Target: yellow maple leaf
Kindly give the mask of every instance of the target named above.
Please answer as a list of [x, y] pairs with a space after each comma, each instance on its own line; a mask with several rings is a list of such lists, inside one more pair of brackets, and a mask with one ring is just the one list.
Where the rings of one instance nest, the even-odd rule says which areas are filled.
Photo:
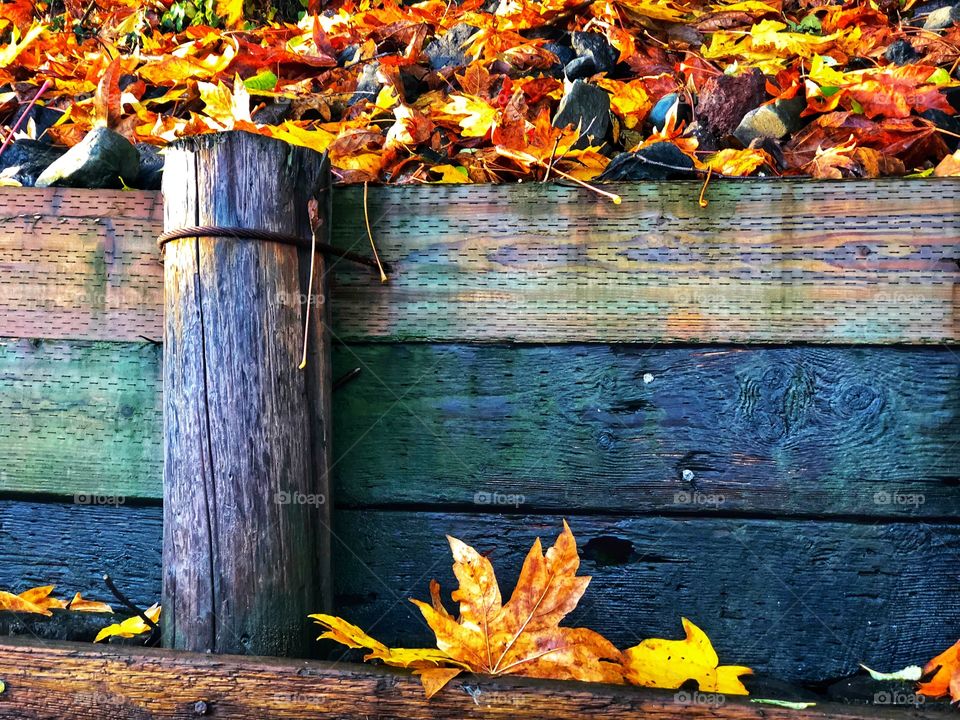
[[235, 29], [241, 27], [243, 19], [243, 0], [216, 0], [215, 5], [215, 13], [224, 21], [226, 28]]
[[498, 122], [499, 116], [497, 109], [491, 106], [488, 101], [478, 97], [457, 94], [453, 94], [441, 110], [447, 115], [456, 120], [461, 128], [463, 137], [486, 137]]
[[704, 160], [704, 164], [715, 171], [728, 176], [749, 176], [765, 163], [773, 168], [774, 162], [768, 153], [760, 149], [738, 149], [728, 148], [709, 156]]
[[[131, 638], [151, 631], [151, 627], [139, 616], [135, 616], [118, 623], [112, 624], [100, 630], [93, 642], [99, 642], [113, 636], [124, 638]], [[145, 616], [155, 623], [158, 622], [161, 611], [160, 605], [155, 604], [143, 612]]]
[[698, 683], [700, 691], [736, 695], [747, 695], [748, 691], [740, 680], [740, 676], [753, 673], [750, 668], [739, 666], [719, 666], [719, 659], [707, 635], [689, 620], [681, 618], [686, 636], [684, 640], [648, 639], [623, 652], [625, 676], [630, 683], [642, 686], [670, 689], [677, 689], [686, 682], [694, 680]]
[[22, 52], [47, 30], [46, 25], [40, 24], [33, 24], [23, 37], [19, 37], [19, 32], [14, 31], [9, 44], [5, 47], [0, 47], [0, 68], [4, 68], [13, 63]]
[[77, 592], [72, 600], [64, 607], [72, 612], [109, 613], [114, 613], [113, 608], [108, 604], [101, 602], [87, 600], [82, 597], [81, 593]]

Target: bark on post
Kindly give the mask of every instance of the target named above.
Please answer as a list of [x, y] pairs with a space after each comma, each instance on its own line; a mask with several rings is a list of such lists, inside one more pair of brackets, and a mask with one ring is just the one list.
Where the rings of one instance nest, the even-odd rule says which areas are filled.
[[[324, 259], [317, 254], [307, 368], [300, 370], [311, 251], [275, 242], [217, 237], [190, 237], [165, 244], [163, 637], [165, 646], [182, 650], [307, 657], [315, 644], [305, 615], [330, 606], [329, 531], [330, 364]], [[321, 154], [248, 133], [226, 133], [181, 141], [168, 150], [164, 176], [165, 232], [193, 226], [233, 227], [280, 232], [310, 241], [308, 200], [318, 194], [323, 220], [317, 240], [326, 241], [329, 223], [329, 169]]]

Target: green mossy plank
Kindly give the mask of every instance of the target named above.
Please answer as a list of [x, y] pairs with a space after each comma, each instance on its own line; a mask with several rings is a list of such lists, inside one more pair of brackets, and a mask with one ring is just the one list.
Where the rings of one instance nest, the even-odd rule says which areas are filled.
[[[949, 646], [960, 634], [960, 605], [949, 601], [960, 593], [960, 576], [947, 570], [955, 566], [960, 542], [960, 524], [788, 521], [724, 518], [616, 518], [599, 516], [570, 518], [582, 558], [580, 573], [594, 577], [583, 599], [565, 624], [592, 626], [623, 648], [649, 637], [680, 637], [680, 616], [689, 617], [710, 635], [724, 664], [748, 664], [760, 672], [788, 680], [823, 680], [855, 673], [860, 662], [872, 667], [899, 667], [923, 661]], [[448, 610], [456, 608], [448, 596], [455, 586], [445, 534], [452, 534], [489, 555], [506, 596], [514, 585], [524, 555], [538, 535], [549, 546], [561, 529], [561, 515], [494, 515], [339, 510], [334, 547], [336, 612], [386, 643], [415, 647], [430, 641], [424, 623], [408, 598], [428, 599], [430, 578], [438, 578]], [[95, 599], [106, 597], [100, 575], [108, 571], [137, 604], [148, 605], [160, 597], [161, 511], [159, 507], [104, 507], [0, 501], [0, 588], [16, 590], [53, 582], [64, 595], [78, 590]], [[304, 617], [304, 632], [316, 636], [316, 628]]]
[[[960, 276], [960, 181], [908, 183], [891, 179], [845, 183], [772, 181], [712, 182], [706, 209], [699, 205], [700, 182], [632, 183], [611, 187], [624, 197], [620, 206], [579, 187], [535, 184], [484, 186], [395, 186], [370, 189], [368, 207], [377, 249], [392, 266], [390, 283], [384, 284], [366, 268], [337, 263], [333, 310], [337, 335], [344, 340], [506, 341], [533, 342], [700, 342], [935, 343], [959, 339], [954, 290]], [[358, 251], [366, 248], [362, 188], [348, 187], [336, 193], [333, 243]]]
[[[856, 673], [859, 663], [895, 668], [927, 660], [960, 637], [960, 604], [952, 601], [960, 590], [960, 575], [953, 571], [960, 546], [960, 524], [891, 523], [887, 524], [744, 519], [616, 518], [596, 516], [569, 518], [582, 558], [580, 573], [593, 577], [584, 597], [564, 624], [597, 629], [623, 649], [649, 637], [682, 638], [681, 615], [690, 618], [710, 636], [723, 664], [745, 664], [762, 673], [792, 681], [820, 681]], [[337, 515], [335, 552], [338, 613], [384, 643], [409, 647], [430, 646], [430, 635], [420, 613], [407, 598], [429, 599], [429, 580], [438, 578], [448, 610], [456, 610], [449, 593], [456, 587], [445, 534], [457, 537], [491, 558], [505, 601], [514, 586], [523, 558], [537, 536], [549, 547], [562, 527], [562, 516], [446, 514], [427, 512], [340, 511]]]
[[505, 347], [413, 344], [391, 345], [345, 345], [334, 350], [336, 377], [357, 366], [363, 372], [335, 395], [334, 470], [338, 504], [357, 507], [405, 504], [413, 506], [500, 504], [561, 511], [668, 512], [757, 512], [781, 515], [960, 516], [960, 465], [955, 445], [960, 436], [960, 359], [950, 348], [746, 348], [733, 346], [688, 348], [619, 346]]
[[71, 341], [0, 340], [0, 492], [39, 493], [66, 496], [104, 494], [126, 498], [159, 498], [162, 493], [163, 441], [161, 379], [162, 347], [149, 343], [122, 343]]
[[[397, 344], [339, 346], [334, 352], [337, 377], [357, 366], [363, 372], [334, 394], [335, 498], [342, 507], [473, 506], [510, 500], [524, 508], [585, 511], [713, 513], [717, 510], [790, 516], [829, 515], [944, 517], [960, 514], [957, 456], [952, 446], [960, 434], [960, 364], [950, 348], [650, 348], [623, 346], [509, 347]], [[160, 499], [162, 463], [161, 348], [152, 344], [0, 340], [0, 492], [68, 496], [97, 492], [132, 499]]]

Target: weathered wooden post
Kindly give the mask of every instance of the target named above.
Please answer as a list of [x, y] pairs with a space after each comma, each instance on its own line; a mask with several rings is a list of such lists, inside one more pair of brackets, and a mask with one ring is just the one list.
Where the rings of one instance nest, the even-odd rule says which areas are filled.
[[[181, 141], [168, 149], [163, 185], [165, 213], [164, 449], [163, 636], [166, 647], [223, 653], [306, 656], [314, 645], [305, 616], [329, 605], [329, 404], [331, 387], [324, 258], [317, 253], [312, 297], [308, 297], [311, 231], [307, 202], [318, 197], [321, 220], [316, 240], [326, 240], [329, 222], [329, 168], [321, 154], [248, 133], [226, 133]], [[300, 369], [307, 303], [311, 303], [307, 367]]]

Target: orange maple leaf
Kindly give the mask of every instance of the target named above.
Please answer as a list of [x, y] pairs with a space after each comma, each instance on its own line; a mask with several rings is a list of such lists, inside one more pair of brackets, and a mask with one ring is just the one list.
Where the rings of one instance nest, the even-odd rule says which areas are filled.
[[365, 659], [378, 659], [390, 665], [415, 669], [429, 698], [464, 670], [496, 676], [514, 674], [530, 677], [623, 683], [621, 656], [615, 645], [590, 629], [559, 627], [564, 617], [576, 607], [592, 578], [576, 575], [580, 563], [573, 534], [564, 521], [564, 530], [544, 556], [539, 538], [526, 556], [516, 587], [505, 605], [490, 561], [467, 544], [447, 536], [454, 558], [453, 568], [460, 585], [451, 598], [459, 604], [460, 615], [457, 619], [444, 608], [437, 581], [430, 582], [431, 603], [411, 600], [420, 609], [437, 639], [437, 648], [413, 649], [390, 649], [345, 620], [329, 615], [309, 616], [327, 630], [320, 638], [334, 640], [350, 647], [370, 649]]
[[930, 676], [928, 680], [918, 683], [918, 692], [923, 695], [936, 698], [943, 697], [949, 694], [952, 702], [960, 702], [960, 640], [958, 642], [936, 657], [929, 661], [923, 669], [924, 677]]
[[454, 571], [460, 586], [451, 596], [460, 606], [460, 618], [454, 618], [443, 606], [435, 592], [433, 604], [413, 600], [436, 635], [438, 648], [475, 672], [493, 675], [519, 674], [532, 677], [622, 683], [619, 651], [601, 635], [589, 629], [560, 627], [559, 623], [575, 608], [590, 582], [590, 577], [577, 576], [579, 561], [575, 539], [565, 521], [564, 528], [553, 547], [543, 554], [540, 539], [536, 541], [525, 559], [517, 584], [508, 602], [504, 605], [491, 562], [471, 547], [453, 537], [447, 537], [454, 557]]

